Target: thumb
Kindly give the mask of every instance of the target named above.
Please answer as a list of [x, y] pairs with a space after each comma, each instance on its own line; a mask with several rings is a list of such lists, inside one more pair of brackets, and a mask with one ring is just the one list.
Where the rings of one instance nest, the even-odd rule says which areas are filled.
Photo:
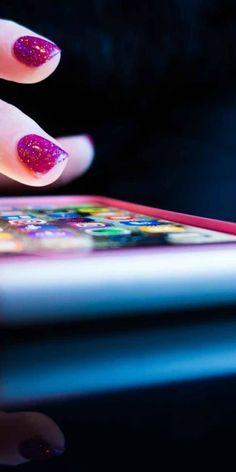
[[34, 412], [30, 412], [8, 413], [0, 412], [0, 465], [18, 465], [30, 460], [45, 460], [63, 454], [65, 445], [63, 433], [52, 419], [43, 414]]

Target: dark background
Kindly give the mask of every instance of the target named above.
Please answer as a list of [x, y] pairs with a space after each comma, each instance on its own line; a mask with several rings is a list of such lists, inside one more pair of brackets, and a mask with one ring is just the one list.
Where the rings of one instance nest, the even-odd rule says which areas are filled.
[[231, 220], [236, 218], [235, 202], [236, 96], [236, 67], [236, 6], [234, 0], [111, 0], [20, 0], [1, 0], [0, 17], [17, 21], [50, 38], [60, 45], [63, 52], [61, 64], [55, 74], [44, 82], [34, 85], [23, 85], [1, 82], [1, 97], [18, 106], [36, 120], [48, 132], [55, 136], [66, 134], [85, 132], [93, 135], [97, 148], [97, 157], [92, 169], [84, 176], [65, 188], [60, 189], [60, 193], [78, 193], [101, 194], [174, 210]]

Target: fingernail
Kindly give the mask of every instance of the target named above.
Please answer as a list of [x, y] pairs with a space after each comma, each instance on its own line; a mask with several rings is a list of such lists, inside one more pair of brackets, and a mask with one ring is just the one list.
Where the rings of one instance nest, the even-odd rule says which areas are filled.
[[29, 134], [20, 139], [17, 146], [18, 155], [20, 160], [25, 166], [36, 174], [41, 175], [45, 174], [49, 171], [56, 165], [62, 162], [68, 158], [68, 153], [50, 141], [40, 136], [33, 134]]
[[46, 460], [64, 454], [64, 448], [57, 448], [52, 446], [48, 443], [39, 437], [35, 437], [21, 443], [19, 446], [19, 451], [21, 456], [26, 459], [35, 461]]
[[32, 36], [22, 36], [16, 40], [13, 47], [13, 51], [16, 58], [21, 62], [31, 67], [38, 67], [46, 62], [51, 59], [60, 52], [60, 48], [55, 44], [41, 38]]

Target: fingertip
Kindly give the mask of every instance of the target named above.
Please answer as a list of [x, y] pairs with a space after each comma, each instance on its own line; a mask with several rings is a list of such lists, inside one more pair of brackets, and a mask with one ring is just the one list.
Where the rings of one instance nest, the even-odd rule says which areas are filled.
[[[32, 180], [32, 175], [25, 177], [25, 169], [23, 169], [24, 176], [23, 180], [19, 168], [18, 176], [14, 173], [12, 169], [5, 169], [5, 175], [0, 175], [0, 184], [2, 188], [13, 188], [21, 183], [26, 187], [22, 187], [23, 191], [27, 191], [27, 187], [34, 186], [38, 188], [48, 186], [52, 184], [53, 187], [57, 187], [61, 185], [64, 185], [86, 172], [91, 165], [95, 155], [95, 147], [93, 139], [88, 135], [80, 135], [78, 136], [73, 136], [58, 138], [55, 142], [68, 153], [68, 159], [55, 167], [52, 172], [42, 178], [37, 178]], [[16, 165], [14, 162], [14, 170], [16, 170]], [[1, 172], [4, 172], [3, 167]]]
[[26, 28], [14, 22], [6, 20], [0, 20], [0, 77], [4, 79], [22, 83], [35, 83], [41, 81], [54, 72], [60, 61], [61, 53], [61, 49], [53, 42], [45, 38], [40, 36]]
[[[23, 84], [33, 84], [41, 82], [51, 75], [57, 68], [60, 62], [61, 58], [61, 52], [58, 52], [57, 55], [56, 55], [47, 62], [36, 69], [30, 68], [31, 69], [27, 68], [29, 70], [26, 70], [26, 67], [21, 65], [21, 71], [18, 72], [14, 80], [15, 82]], [[22, 67], [24, 67], [25, 69], [24, 71], [22, 71]]]
[[[77, 160], [80, 164], [80, 172], [82, 173], [86, 171], [90, 166], [95, 156], [95, 145], [93, 140], [91, 136], [86, 134], [83, 135], [75, 136], [71, 138], [66, 138], [68, 143], [68, 140], [71, 140], [71, 144], [70, 155], [72, 156], [76, 156]], [[66, 142], [65, 144], [65, 148], [67, 148]]]
[[62, 147], [67, 151], [69, 155], [69, 159], [66, 168], [58, 182], [60, 184], [64, 184], [70, 181], [86, 172], [91, 165], [95, 156], [95, 147], [94, 142], [90, 135], [83, 134], [85, 135], [71, 136], [59, 138], [57, 140]]
[[50, 136], [45, 132], [31, 119], [15, 107], [0, 100], [0, 172], [4, 175], [10, 178], [26, 185], [38, 187], [49, 185], [59, 178], [67, 165], [68, 157], [68, 152], [58, 145], [57, 141]]

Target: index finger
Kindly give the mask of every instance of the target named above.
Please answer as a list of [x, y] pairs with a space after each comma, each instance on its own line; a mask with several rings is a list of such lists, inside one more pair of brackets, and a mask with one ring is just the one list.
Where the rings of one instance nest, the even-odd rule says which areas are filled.
[[0, 19], [0, 78], [16, 82], [25, 83], [33, 83], [41, 81], [50, 75], [56, 68], [60, 60], [60, 48], [54, 43], [24, 27], [14, 22]]

